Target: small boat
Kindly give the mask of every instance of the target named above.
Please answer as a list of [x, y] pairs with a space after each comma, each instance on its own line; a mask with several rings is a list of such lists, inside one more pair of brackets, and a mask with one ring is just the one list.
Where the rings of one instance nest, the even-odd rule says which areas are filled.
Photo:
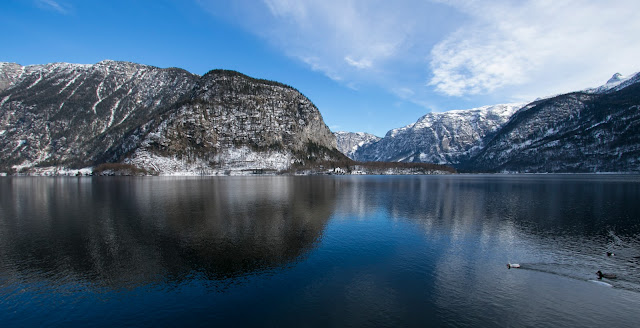
[[515, 268], [520, 268], [520, 264], [514, 264], [508, 263], [507, 266], [508, 269]]
[[598, 277], [598, 279], [604, 278], [611, 279], [615, 279], [618, 277], [614, 274], [610, 273], [604, 273], [599, 270], [599, 271], [596, 272], [596, 274]]

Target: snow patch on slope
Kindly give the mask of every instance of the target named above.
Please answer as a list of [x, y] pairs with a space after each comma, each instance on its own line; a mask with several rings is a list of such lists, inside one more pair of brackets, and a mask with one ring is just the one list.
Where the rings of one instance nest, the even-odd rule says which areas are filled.
[[243, 147], [226, 149], [214, 157], [215, 164], [200, 158], [189, 160], [175, 156], [167, 157], [156, 154], [143, 149], [137, 149], [130, 158], [125, 159], [125, 163], [157, 172], [159, 175], [172, 176], [220, 175], [235, 175], [252, 174], [253, 171], [260, 170], [284, 171], [288, 169], [294, 160], [292, 155], [279, 152], [258, 152], [254, 151], [248, 147], [244, 146]]

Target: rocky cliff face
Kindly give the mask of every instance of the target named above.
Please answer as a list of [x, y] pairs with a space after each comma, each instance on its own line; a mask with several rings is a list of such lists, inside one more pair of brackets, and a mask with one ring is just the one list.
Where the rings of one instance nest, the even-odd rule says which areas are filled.
[[295, 89], [275, 82], [254, 79], [236, 72], [215, 70], [201, 77], [177, 68], [164, 69], [125, 62], [104, 61], [94, 65], [56, 64], [25, 66], [3, 63], [0, 67], [0, 169], [7, 171], [65, 167], [76, 168], [108, 162], [130, 163], [165, 174], [180, 172], [193, 173], [249, 169], [283, 169], [293, 164], [318, 159], [331, 159], [337, 154], [335, 140], [315, 106]]
[[524, 104], [506, 104], [502, 105], [487, 106], [468, 110], [456, 110], [440, 113], [430, 113], [420, 118], [417, 122], [404, 127], [389, 131], [385, 137], [377, 142], [365, 145], [356, 150], [352, 158], [362, 161], [381, 161], [420, 162], [456, 165], [467, 160], [481, 150], [488, 137], [496, 133], [508, 120], [515, 111]]
[[341, 131], [333, 133], [336, 139], [337, 145], [338, 150], [344, 154], [351, 159], [355, 159], [355, 154], [357, 150], [363, 147], [376, 142], [380, 140], [381, 138], [371, 134], [360, 132], [346, 132]]
[[126, 161], [141, 167], [150, 168], [163, 172], [185, 170], [189, 171], [234, 170], [260, 169], [283, 170], [294, 164], [304, 165], [308, 160], [333, 160], [336, 141], [324, 123], [318, 110], [308, 99], [292, 88], [275, 82], [255, 80], [236, 72], [226, 71], [211, 71], [200, 79], [189, 96], [176, 106], [174, 110], [150, 123], [151, 127], [140, 145]]
[[625, 80], [616, 75], [603, 87], [558, 96], [533, 102], [520, 110], [511, 119], [466, 166], [472, 170], [493, 171], [538, 172], [619, 172], [640, 170], [640, 82], [640, 74]]

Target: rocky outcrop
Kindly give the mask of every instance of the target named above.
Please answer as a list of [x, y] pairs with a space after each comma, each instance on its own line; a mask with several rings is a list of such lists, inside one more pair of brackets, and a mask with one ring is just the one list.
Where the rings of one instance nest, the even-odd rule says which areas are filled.
[[[335, 158], [336, 141], [324, 123], [318, 109], [305, 97], [293, 88], [275, 82], [256, 80], [235, 72], [216, 70], [208, 73], [201, 78], [188, 97], [178, 104], [174, 110], [150, 123], [149, 132], [127, 161], [142, 167], [150, 167], [159, 171], [186, 171], [247, 170], [259, 169], [274, 170], [284, 170], [295, 164], [303, 165], [310, 160], [331, 160]], [[318, 148], [315, 154], [311, 148]]]
[[23, 71], [23, 67], [15, 63], [0, 63], [0, 92], [8, 88], [14, 84], [18, 79]]

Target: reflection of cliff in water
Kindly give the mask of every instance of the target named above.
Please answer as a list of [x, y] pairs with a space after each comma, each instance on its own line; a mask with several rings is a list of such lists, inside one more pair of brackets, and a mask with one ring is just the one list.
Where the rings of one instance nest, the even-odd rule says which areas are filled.
[[210, 279], [222, 279], [288, 265], [312, 249], [321, 236], [334, 207], [335, 189], [333, 180], [302, 177], [247, 177], [243, 178], [36, 178], [9, 178], [0, 180], [0, 280], [22, 280], [32, 276], [84, 280], [111, 287], [134, 285], [166, 279], [180, 281], [190, 276], [198, 275]]

